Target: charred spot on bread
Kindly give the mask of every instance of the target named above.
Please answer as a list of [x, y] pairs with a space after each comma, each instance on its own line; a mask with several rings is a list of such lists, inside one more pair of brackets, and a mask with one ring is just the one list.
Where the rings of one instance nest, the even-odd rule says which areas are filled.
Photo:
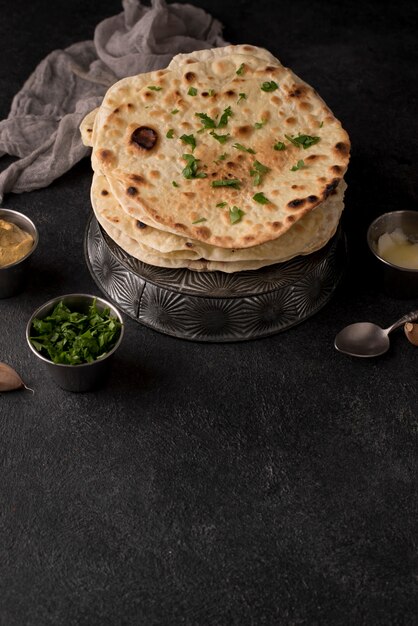
[[324, 190], [323, 194], [324, 198], [327, 198], [333, 192], [334, 192], [338, 185], [340, 181], [340, 179], [339, 178], [335, 178], [331, 183], [327, 184]]
[[137, 195], [138, 191], [136, 187], [132, 186], [130, 186], [126, 189], [126, 193], [130, 196], [132, 197]]
[[129, 179], [139, 184], [144, 183], [145, 181], [144, 177], [140, 176], [142, 175], [135, 174], [131, 174], [130, 176], [129, 174]]
[[103, 162], [104, 163], [110, 163], [113, 159], [114, 156], [112, 151], [107, 149], [102, 149], [97, 152], [99, 160]]
[[197, 228], [196, 227], [195, 231], [198, 236], [205, 240], [210, 238], [211, 234], [212, 234], [210, 229], [204, 226], [201, 226]]
[[340, 154], [345, 156], [349, 154], [349, 146], [347, 143], [343, 142], [337, 142], [339, 143], [335, 144], [335, 150]]
[[237, 135], [244, 137], [249, 135], [252, 131], [252, 127], [248, 125], [245, 125], [238, 127], [237, 130], [236, 129]]
[[106, 196], [110, 193], [105, 189], [104, 188], [101, 192], [102, 197], [103, 196]]
[[136, 220], [136, 227], [140, 229], [144, 229], [148, 226], [146, 224], [139, 220]]
[[154, 147], [156, 143], [158, 138], [158, 134], [153, 128], [146, 126], [140, 126], [134, 130], [131, 136], [131, 143], [137, 146], [141, 149], [149, 151]]
[[304, 198], [300, 199], [298, 198], [288, 202], [287, 207], [290, 209], [297, 209], [304, 205], [306, 201], [306, 199]]
[[191, 82], [196, 79], [196, 75], [194, 72], [188, 71], [184, 76], [184, 77], [187, 82]]

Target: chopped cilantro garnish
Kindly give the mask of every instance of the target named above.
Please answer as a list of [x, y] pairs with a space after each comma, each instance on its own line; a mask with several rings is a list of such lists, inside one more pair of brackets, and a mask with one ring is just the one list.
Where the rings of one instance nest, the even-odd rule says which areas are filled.
[[239, 190], [241, 181], [238, 179], [221, 179], [219, 180], [215, 180], [211, 182], [211, 186], [214, 187], [232, 187]]
[[254, 126], [256, 129], [260, 129], [266, 124], [267, 120], [264, 120], [260, 122], [256, 122], [254, 125]]
[[260, 89], [266, 92], [270, 92], [274, 91], [278, 89], [278, 84], [274, 81], [269, 81], [271, 82], [265, 81], [267, 82], [263, 82]]
[[219, 121], [217, 128], [222, 128], [226, 126], [228, 122], [229, 117], [233, 115], [232, 111], [230, 107], [227, 107], [223, 112]]
[[172, 113], [173, 115], [178, 113], [179, 111], [179, 109], [174, 109], [171, 111], [171, 115]]
[[213, 97], [215, 94], [215, 93], [214, 89], [210, 89], [208, 93], [209, 97]]
[[247, 98], [247, 97], [246, 93], [241, 92], [240, 94], [239, 92], [239, 97], [237, 101], [237, 105], [241, 100], [246, 100]]
[[174, 134], [174, 129], [172, 128], [168, 130], [166, 134], [166, 138], [170, 138], [169, 139], [173, 138]]
[[217, 125], [215, 120], [211, 118], [205, 113], [195, 113], [196, 116], [199, 117], [202, 122], [203, 126], [204, 127], [197, 132], [201, 132], [206, 129], [224, 128], [228, 122], [228, 118], [233, 115], [231, 108], [227, 107], [223, 112], [219, 121]]
[[280, 141], [279, 141], [274, 144], [273, 149], [277, 151], [282, 151], [286, 149], [286, 147], [284, 143]]
[[174, 187], [178, 188], [179, 186], [177, 182], [176, 181], [172, 181], [172, 183], [173, 187]]
[[245, 72], [245, 67], [243, 62], [236, 71], [236, 74], [239, 75], [243, 75]]
[[196, 96], [198, 92], [196, 88], [194, 87], [190, 87], [187, 93], [188, 93], [188, 95], [192, 96]]
[[226, 206], [227, 204], [227, 202], [220, 202], [216, 204], [216, 207], [218, 207], [222, 208]]
[[195, 158], [192, 154], [183, 154], [183, 159], [186, 159], [187, 165], [182, 171], [183, 176], [187, 179], [206, 178], [207, 174], [203, 172], [198, 172], [197, 169], [199, 160]]
[[192, 224], [196, 224], [207, 221], [207, 219], [203, 217], [202, 217], [198, 219], [196, 219], [196, 220], [192, 222]]
[[228, 132], [226, 135], [220, 135], [215, 132], [216, 131], [211, 131], [210, 134], [212, 136], [220, 143], [223, 144], [227, 141], [230, 135]]
[[217, 164], [218, 165], [220, 161], [221, 161], [225, 160], [228, 156], [228, 154], [227, 153], [223, 153], [222, 156], [221, 154], [217, 160], [214, 160], [215, 164]]
[[229, 209], [229, 213], [230, 219], [231, 224], [234, 224], [240, 221], [243, 215], [245, 215], [244, 211], [243, 211], [236, 206], [233, 206], [233, 207]]
[[252, 154], [256, 154], [256, 153], [252, 148], [248, 148], [243, 145], [239, 143], [236, 143], [232, 146], [236, 149]]
[[32, 324], [30, 341], [41, 354], [55, 363], [70, 365], [78, 365], [84, 363], [90, 363], [102, 357], [114, 347], [121, 333], [121, 323], [116, 318], [111, 317], [109, 308], [98, 311], [95, 299], [86, 312], [80, 312], [72, 310], [65, 305], [62, 301], [58, 303], [50, 314], [42, 319], [35, 319]]
[[253, 184], [258, 186], [261, 182], [264, 175], [270, 171], [270, 168], [264, 165], [258, 161], [254, 160], [252, 169], [250, 169], [250, 174], [253, 178]]
[[192, 147], [192, 152], [193, 152], [196, 146], [196, 141], [193, 134], [188, 135], [184, 134], [180, 137], [180, 138], [183, 143], [188, 144]]
[[285, 136], [291, 143], [297, 147], [306, 149], [314, 145], [320, 141], [320, 137], [316, 136], [311, 136], [303, 134], [300, 134], [296, 137], [285, 135]]
[[270, 202], [261, 191], [260, 193], [258, 193], [253, 196], [253, 200], [261, 204], [266, 204]]
[[203, 129], [212, 129], [216, 128], [216, 122], [206, 114], [204, 113], [195, 113], [195, 116], [199, 117], [202, 122], [203, 126]]
[[300, 169], [302, 169], [306, 167], [304, 161], [302, 160], [298, 160], [297, 164], [292, 167], [290, 171], [296, 171]]
[[154, 91], [158, 91], [162, 90], [162, 87], [158, 86], [151, 85], [147, 87], [149, 88], [147, 89]]

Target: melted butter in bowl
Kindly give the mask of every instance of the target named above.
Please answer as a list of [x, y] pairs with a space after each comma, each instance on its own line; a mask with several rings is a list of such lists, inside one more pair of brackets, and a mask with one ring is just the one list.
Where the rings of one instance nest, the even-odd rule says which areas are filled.
[[418, 269], [418, 243], [410, 240], [406, 235], [401, 228], [397, 228], [391, 232], [383, 233], [379, 238], [377, 244], [377, 251], [380, 257], [387, 262], [402, 268], [411, 269]]
[[384, 290], [390, 297], [406, 299], [415, 299], [418, 295], [418, 211], [412, 210], [401, 210], [382, 214], [370, 224], [367, 234], [367, 240], [370, 250], [375, 257], [380, 267]]

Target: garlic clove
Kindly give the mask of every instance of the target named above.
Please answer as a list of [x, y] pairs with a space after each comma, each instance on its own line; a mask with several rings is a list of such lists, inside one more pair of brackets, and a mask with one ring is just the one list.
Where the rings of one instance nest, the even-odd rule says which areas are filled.
[[410, 343], [416, 346], [418, 346], [418, 324], [414, 324], [410, 322], [409, 322], [404, 325], [404, 331], [407, 338]]
[[28, 388], [24, 383], [19, 375], [12, 367], [5, 363], [0, 363], [0, 392], [10, 391], [15, 390], [22, 389], [26, 389], [31, 391], [34, 393], [32, 389]]

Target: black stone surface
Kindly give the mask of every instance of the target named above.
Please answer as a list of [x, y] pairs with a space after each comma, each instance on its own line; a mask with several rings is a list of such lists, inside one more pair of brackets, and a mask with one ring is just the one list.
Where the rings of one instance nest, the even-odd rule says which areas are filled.
[[[417, 394], [418, 350], [407, 343], [401, 331], [394, 333], [390, 352], [376, 360], [353, 360], [334, 351], [333, 336], [347, 323], [366, 319], [387, 325], [418, 304], [417, 300], [397, 301], [384, 295], [365, 243], [366, 227], [377, 214], [394, 209], [417, 209], [417, 6], [413, 1], [346, 3], [329, 1], [199, 0], [199, 4], [223, 21], [227, 40], [263, 45], [315, 87], [348, 129], [353, 145], [344, 222], [350, 246], [349, 273], [330, 304], [312, 319], [276, 337], [243, 344], [213, 345], [195, 344], [160, 335], [126, 318], [126, 338], [116, 358], [108, 384], [98, 392], [75, 395], [56, 388], [25, 346], [24, 327], [33, 309], [55, 295], [79, 291], [98, 293], [82, 256], [82, 240], [89, 210], [90, 165], [87, 159], [47, 189], [7, 198], [3, 206], [23, 211], [38, 223], [41, 241], [33, 261], [32, 279], [23, 295], [0, 302], [0, 360], [13, 364], [36, 394], [18, 392], [0, 395], [0, 623], [4, 626], [141, 624], [146, 625], [416, 624], [418, 619], [417, 486], [418, 401]], [[95, 23], [121, 9], [118, 0], [0, 1], [0, 119], [7, 115], [12, 97], [35, 66], [49, 51], [92, 36]]]

